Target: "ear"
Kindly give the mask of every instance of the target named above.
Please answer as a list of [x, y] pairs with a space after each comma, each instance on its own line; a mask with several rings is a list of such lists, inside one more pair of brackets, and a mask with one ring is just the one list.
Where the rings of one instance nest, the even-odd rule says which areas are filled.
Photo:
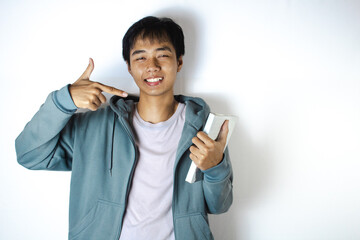
[[130, 63], [127, 61], [126, 62], [128, 70], [128, 72], [132, 75]]
[[183, 56], [182, 55], [178, 58], [177, 63], [178, 63], [177, 72], [181, 72], [180, 71], [183, 65], [183, 59], [182, 58]]

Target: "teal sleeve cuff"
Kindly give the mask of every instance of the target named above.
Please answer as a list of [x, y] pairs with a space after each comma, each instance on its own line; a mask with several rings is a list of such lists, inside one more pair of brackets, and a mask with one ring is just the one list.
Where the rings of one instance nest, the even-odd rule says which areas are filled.
[[224, 156], [222, 162], [221, 162], [217, 165], [211, 168], [201, 172], [205, 173], [204, 174], [204, 177], [205, 181], [212, 182], [219, 182], [223, 180], [230, 174], [231, 170], [230, 163], [229, 165], [228, 157], [226, 153], [224, 153]]
[[59, 90], [53, 92], [52, 98], [56, 106], [62, 111], [69, 114], [74, 113], [77, 109], [77, 108], [72, 99], [70, 94], [69, 89], [70, 84], [67, 85]]

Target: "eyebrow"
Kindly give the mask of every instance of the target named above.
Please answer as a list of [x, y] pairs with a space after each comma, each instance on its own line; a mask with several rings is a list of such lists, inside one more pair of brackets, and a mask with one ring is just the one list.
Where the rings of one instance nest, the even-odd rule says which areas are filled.
[[156, 51], [167, 51], [172, 52], [170, 48], [171, 47], [163, 46], [165, 47], [157, 48]]
[[[172, 52], [170, 47], [164, 46], [159, 48], [158, 48], [154, 51], [167, 51]], [[133, 56], [137, 54], [144, 53], [147, 51], [143, 50], [136, 50], [130, 55]]]

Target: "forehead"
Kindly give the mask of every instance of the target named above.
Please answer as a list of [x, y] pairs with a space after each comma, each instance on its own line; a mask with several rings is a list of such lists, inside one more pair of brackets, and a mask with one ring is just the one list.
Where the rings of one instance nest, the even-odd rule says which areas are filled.
[[133, 51], [140, 50], [149, 50], [156, 49], [160, 47], [164, 47], [164, 46], [168, 47], [173, 51], [174, 51], [174, 47], [172, 43], [167, 39], [146, 38], [136, 37], [133, 46], [130, 51], [130, 55]]

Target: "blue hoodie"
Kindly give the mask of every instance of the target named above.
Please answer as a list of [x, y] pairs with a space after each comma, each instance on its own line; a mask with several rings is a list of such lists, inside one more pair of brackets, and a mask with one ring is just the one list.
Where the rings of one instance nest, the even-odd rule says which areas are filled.
[[[94, 112], [76, 113], [74, 108], [69, 107], [68, 102], [72, 102], [66, 86], [60, 90], [51, 93], [46, 101], [20, 134], [16, 140], [16, 151], [19, 164], [29, 169], [38, 170], [49, 170], [72, 171], [70, 192], [69, 227], [69, 239], [100, 240], [115, 240], [119, 239], [130, 187], [138, 156], [138, 152], [135, 142], [131, 122], [134, 103], [138, 101], [138, 97], [130, 96], [124, 99], [116, 96], [112, 97], [109, 105]], [[192, 139], [203, 127], [209, 112], [209, 107], [202, 99], [177, 95], [175, 99], [186, 104], [186, 118], [175, 160], [172, 210], [175, 238], [184, 240], [213, 239], [208, 222], [207, 213], [218, 214], [227, 211], [232, 203], [232, 170], [227, 148], [220, 164], [208, 170], [198, 172], [197, 182], [191, 184], [185, 181], [186, 175], [191, 163], [189, 148], [192, 144]]]

